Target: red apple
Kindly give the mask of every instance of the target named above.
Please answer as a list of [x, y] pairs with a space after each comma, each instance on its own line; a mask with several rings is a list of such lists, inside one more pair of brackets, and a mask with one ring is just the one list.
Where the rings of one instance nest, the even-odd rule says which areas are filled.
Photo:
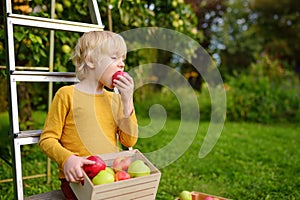
[[90, 156], [86, 159], [90, 160], [95, 161], [95, 164], [87, 165], [86, 163], [83, 167], [83, 170], [86, 172], [87, 176], [91, 179], [97, 175], [101, 170], [105, 170], [106, 166], [106, 163], [98, 156]]
[[129, 166], [130, 165], [132, 161], [131, 161], [130, 157], [124, 156], [119, 156], [121, 157], [117, 157], [114, 161], [113, 164], [113, 168], [115, 172], [122, 171], [127, 171]]
[[128, 73], [122, 71], [118, 71], [114, 73], [112, 77], [112, 84], [115, 79], [118, 80], [119, 79], [118, 76], [121, 75], [119, 76], [123, 76]]
[[125, 171], [118, 171], [115, 175], [115, 180], [118, 181], [129, 179], [131, 178], [129, 174]]

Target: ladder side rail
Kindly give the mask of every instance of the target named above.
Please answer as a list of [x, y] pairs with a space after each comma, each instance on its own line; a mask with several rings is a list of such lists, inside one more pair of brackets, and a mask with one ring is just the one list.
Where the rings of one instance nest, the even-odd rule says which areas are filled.
[[17, 88], [17, 84], [11, 77], [10, 80], [10, 93], [9, 91], [10, 99], [10, 111], [12, 116], [11, 117], [11, 122], [10, 120], [11, 126], [11, 130], [10, 135], [12, 136], [20, 131], [19, 126], [19, 116], [18, 105]]
[[[6, 62], [7, 67], [6, 71], [7, 75], [8, 93], [9, 116], [10, 126], [10, 133], [9, 133], [12, 156], [12, 162], [14, 165], [12, 168], [14, 191], [14, 198], [17, 200], [22, 200], [24, 196], [23, 192], [23, 188], [21, 160], [21, 148], [18, 142], [14, 138], [14, 133], [19, 132], [18, 115], [17, 91], [17, 87], [16, 82], [12, 81], [10, 75], [10, 71], [14, 71], [15, 69], [14, 41], [13, 25], [8, 19], [8, 13], [12, 13], [12, 5], [11, 0], [6, 0], [3, 9], [5, 32], [6, 40], [5, 44], [6, 52]], [[4, 5], [4, 0], [3, 3]]]
[[98, 4], [96, 0], [88, 0], [88, 4], [90, 12], [91, 19], [93, 24], [96, 24], [101, 25], [103, 26], [102, 22], [99, 9]]
[[14, 193], [15, 199], [19, 200], [23, 200], [24, 196], [23, 191], [23, 184], [22, 177], [23, 179], [22, 170], [22, 166], [21, 149], [21, 145], [18, 140], [13, 139], [12, 144], [12, 160], [14, 164], [13, 169], [13, 175], [14, 189]]

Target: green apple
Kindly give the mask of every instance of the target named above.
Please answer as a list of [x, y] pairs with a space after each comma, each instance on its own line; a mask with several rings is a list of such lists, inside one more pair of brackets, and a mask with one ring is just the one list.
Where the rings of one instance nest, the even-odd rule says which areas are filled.
[[92, 180], [92, 181], [94, 185], [98, 185], [110, 183], [114, 182], [114, 176], [109, 172], [105, 170], [101, 170]]
[[63, 0], [63, 3], [65, 7], [70, 8], [72, 4], [69, 0]]
[[62, 47], [62, 51], [67, 54], [71, 52], [72, 50], [70, 46], [66, 44], [65, 43]]
[[106, 167], [105, 170], [110, 173], [114, 176], [115, 176], [115, 174], [114, 170], [110, 167]]
[[185, 190], [181, 192], [179, 196], [180, 200], [192, 200], [192, 196], [191, 192]]
[[136, 160], [130, 164], [128, 168], [128, 173], [129, 173], [131, 177], [138, 177], [150, 175], [150, 171], [151, 172], [149, 167], [143, 162], [145, 161], [140, 160]]
[[59, 13], [63, 12], [64, 9], [62, 4], [60, 3], [55, 3], [55, 10]]

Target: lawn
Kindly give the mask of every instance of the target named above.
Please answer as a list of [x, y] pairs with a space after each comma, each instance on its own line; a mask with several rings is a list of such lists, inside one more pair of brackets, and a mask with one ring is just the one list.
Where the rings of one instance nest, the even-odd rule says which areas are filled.
[[[173, 200], [182, 190], [199, 191], [233, 199], [300, 199], [300, 126], [297, 124], [279, 124], [269, 125], [246, 123], [237, 123], [227, 122], [218, 141], [211, 152], [205, 157], [201, 159], [198, 156], [200, 148], [209, 125], [209, 122], [201, 122], [196, 136], [187, 150], [176, 161], [161, 169], [162, 175], [157, 195], [157, 199], [165, 200]], [[149, 153], [165, 146], [174, 138], [178, 128], [179, 120], [168, 120], [165, 125], [159, 133], [148, 138], [141, 138], [135, 147], [146, 153]], [[39, 150], [37, 146], [23, 146], [23, 171], [24, 175], [28, 175], [36, 173], [43, 173], [45, 169], [46, 158]], [[57, 174], [56, 165], [52, 162], [53, 173], [51, 185], [47, 185], [44, 177], [24, 181], [25, 196], [44, 192], [59, 188], [59, 184], [56, 178]], [[0, 199], [12, 199], [13, 195], [12, 182], [0, 183]], [[10, 166], [0, 160], [0, 178], [3, 179], [11, 178]], [[146, 120], [140, 119], [140, 124], [147, 124]]]

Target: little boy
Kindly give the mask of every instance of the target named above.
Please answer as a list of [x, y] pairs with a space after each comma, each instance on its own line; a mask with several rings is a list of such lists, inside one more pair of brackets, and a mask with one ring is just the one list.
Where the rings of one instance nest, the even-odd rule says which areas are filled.
[[[61, 187], [66, 199], [77, 199], [69, 186], [69, 182], [80, 182], [83, 178], [82, 166], [85, 164], [94, 164], [94, 162], [84, 158], [84, 156], [115, 152], [119, 151], [117, 143], [117, 137], [123, 146], [127, 147], [131, 147], [136, 144], [138, 136], [138, 129], [136, 116], [134, 110], [133, 100], [134, 84], [133, 79], [127, 74], [120, 76], [116, 79], [112, 80], [113, 74], [118, 71], [123, 71], [125, 66], [124, 61], [126, 57], [127, 50], [126, 45], [123, 39], [120, 35], [107, 31], [93, 31], [84, 34], [78, 41], [73, 53], [72, 58], [74, 64], [76, 68], [76, 75], [79, 80], [78, 84], [67, 86], [63, 86], [56, 92], [44, 125], [43, 133], [41, 135], [39, 145], [43, 152], [57, 163], [59, 168], [59, 178], [61, 181]], [[111, 88], [117, 88], [120, 94], [107, 91], [104, 87]]]

